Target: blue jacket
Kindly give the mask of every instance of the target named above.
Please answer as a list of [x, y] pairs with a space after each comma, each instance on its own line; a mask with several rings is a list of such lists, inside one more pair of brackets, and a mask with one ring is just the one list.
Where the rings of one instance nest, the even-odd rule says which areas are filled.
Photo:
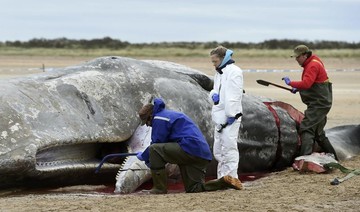
[[[150, 145], [154, 143], [160, 143], [177, 142], [184, 151], [189, 154], [198, 157], [211, 161], [212, 159], [212, 154], [209, 146], [200, 130], [196, 124], [187, 116], [183, 113], [175, 111], [165, 109], [165, 104], [162, 99], [156, 98], [154, 101], [153, 117], [152, 122], [152, 133], [151, 138], [152, 140]], [[145, 163], [149, 163], [149, 147], [142, 153], [141, 157], [144, 159]]]

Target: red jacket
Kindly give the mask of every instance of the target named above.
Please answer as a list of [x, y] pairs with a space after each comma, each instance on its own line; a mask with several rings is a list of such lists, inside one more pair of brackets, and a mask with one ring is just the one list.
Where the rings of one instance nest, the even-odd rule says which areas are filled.
[[312, 55], [312, 56], [306, 59], [302, 66], [303, 66], [304, 69], [302, 73], [302, 77], [301, 81], [291, 81], [289, 85], [300, 90], [306, 90], [310, 88], [314, 83], [322, 83], [329, 79], [328, 78], [326, 71], [322, 62], [316, 55]]

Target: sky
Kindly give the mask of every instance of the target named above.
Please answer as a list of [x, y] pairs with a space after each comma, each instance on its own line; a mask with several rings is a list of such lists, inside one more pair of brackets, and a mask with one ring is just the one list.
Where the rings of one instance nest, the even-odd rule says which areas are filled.
[[219, 0], [215, 1], [205, 0], [71, 0], [0, 0], [0, 41], [25, 41], [35, 38], [41, 38], [52, 39], [65, 37], [69, 39], [91, 39], [109, 37], [132, 43], [172, 42], [185, 41], [208, 42], [212, 41], [223, 42], [260, 42], [272, 39], [292, 39], [312, 41], [326, 40], [352, 42], [360, 42], [360, 0]]

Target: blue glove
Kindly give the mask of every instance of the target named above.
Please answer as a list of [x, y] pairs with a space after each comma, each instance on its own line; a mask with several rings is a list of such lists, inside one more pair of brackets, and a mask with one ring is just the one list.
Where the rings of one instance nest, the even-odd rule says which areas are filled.
[[215, 105], [219, 103], [219, 94], [216, 93], [212, 95], [212, 99]]
[[144, 152], [138, 152], [136, 156], [140, 161], [144, 161], [143, 156], [142, 158], [142, 153]]
[[298, 89], [296, 88], [292, 88], [291, 93], [296, 94], [297, 91], [298, 93]]
[[284, 80], [287, 85], [289, 85], [291, 81], [289, 77], [285, 76], [287, 77], [283, 77], [282, 80]]
[[145, 165], [149, 168], [151, 168], [151, 163], [149, 162], [145, 162]]
[[236, 119], [234, 118], [236, 117], [228, 117], [227, 120], [227, 124], [229, 125], [233, 124]]

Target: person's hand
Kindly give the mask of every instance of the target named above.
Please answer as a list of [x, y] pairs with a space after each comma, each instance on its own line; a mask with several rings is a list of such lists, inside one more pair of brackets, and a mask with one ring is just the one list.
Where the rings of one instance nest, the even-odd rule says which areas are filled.
[[290, 79], [290, 78], [286, 76], [287, 77], [283, 77], [282, 80], [284, 80], [287, 85], [290, 85], [291, 80]]
[[144, 161], [144, 159], [142, 157], [142, 153], [144, 152], [138, 152], [136, 156], [140, 161]]
[[236, 117], [228, 117], [227, 120], [227, 124], [230, 125], [234, 123], [236, 119], [234, 118]]
[[219, 103], [219, 94], [215, 93], [212, 95], [212, 99], [215, 105]]
[[296, 88], [292, 88], [291, 93], [296, 94], [297, 91], [298, 93], [298, 89]]

